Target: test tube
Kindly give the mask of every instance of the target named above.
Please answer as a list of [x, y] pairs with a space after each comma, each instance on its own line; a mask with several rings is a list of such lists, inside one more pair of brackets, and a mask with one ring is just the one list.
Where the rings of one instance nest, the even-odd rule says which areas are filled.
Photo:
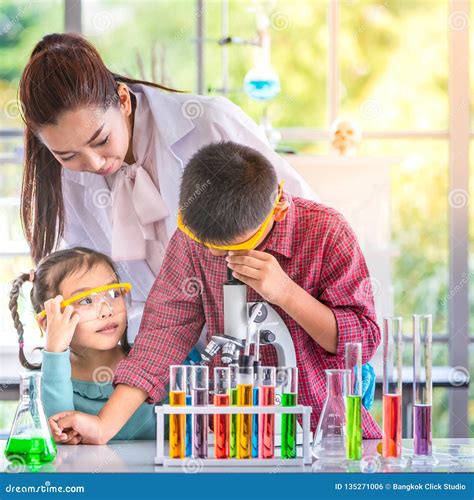
[[350, 370], [351, 383], [347, 389], [346, 402], [346, 415], [347, 423], [346, 446], [346, 458], [349, 460], [360, 460], [362, 457], [362, 437], [361, 414], [362, 392], [361, 374], [362, 370], [362, 347], [361, 343], [355, 342], [350, 342], [345, 344], [345, 357], [346, 369]]
[[382, 457], [390, 459], [400, 459], [402, 452], [402, 364], [403, 342], [402, 321], [402, 317], [385, 317], [383, 320], [383, 426]]
[[[298, 370], [296, 367], [278, 367], [276, 374], [277, 384], [282, 386], [282, 394], [281, 405], [284, 407], [297, 406]], [[281, 458], [288, 459], [296, 457], [296, 414], [282, 414], [281, 425]]]
[[413, 317], [413, 403], [414, 449], [414, 458], [419, 457], [430, 457], [432, 454], [432, 339], [432, 315], [419, 315], [415, 314]]
[[[229, 436], [230, 432], [230, 414], [214, 414], [214, 452], [215, 458], [228, 458], [230, 453], [230, 440]], [[216, 407], [225, 406], [229, 406], [230, 402], [230, 371], [228, 367], [216, 367], [214, 370], [214, 404]]]
[[[258, 454], [259, 444], [259, 414], [252, 414], [252, 457], [257, 459], [259, 452]], [[253, 405], [258, 407], [259, 401], [259, 380], [258, 382], [259, 374], [260, 362], [255, 360], [253, 365], [254, 369], [254, 375], [253, 398]]]
[[[259, 414], [258, 429], [258, 458], [274, 458], [274, 440], [275, 418], [275, 414]], [[258, 395], [259, 399], [258, 402], [260, 406], [274, 406], [275, 402], [275, 389], [276, 371], [274, 367], [260, 367], [258, 377], [259, 388]]]
[[[191, 457], [192, 453], [192, 415], [187, 413], [185, 417], [186, 425], [186, 449], [185, 451], [186, 457]], [[187, 364], [186, 369], [186, 406], [192, 406], [191, 387], [191, 366]]]
[[[191, 384], [192, 406], [207, 406], [209, 403], [208, 389], [209, 385], [208, 366], [195, 365], [191, 367]], [[193, 414], [192, 425], [192, 458], [207, 458], [208, 452], [208, 415], [204, 414]]]
[[[237, 437], [237, 458], [242, 459], [247, 459], [251, 457], [252, 449], [252, 414], [238, 414]], [[249, 363], [244, 363], [239, 366], [239, 369], [237, 391], [237, 400], [239, 406], [252, 406], [253, 402], [253, 366]], [[244, 358], [248, 358], [246, 355]]]
[[[236, 406], [238, 403], [238, 392], [237, 388], [238, 384], [239, 366], [236, 364], [229, 365], [230, 375], [230, 404]], [[237, 455], [237, 436], [238, 418], [238, 414], [231, 414], [230, 433], [230, 457], [235, 458]]]
[[[170, 458], [185, 458], [185, 453], [186, 432], [185, 427], [185, 414], [171, 414], [169, 424], [169, 434]], [[170, 393], [169, 391], [170, 406], [185, 406], [186, 382], [186, 371], [185, 366], [170, 365]]]

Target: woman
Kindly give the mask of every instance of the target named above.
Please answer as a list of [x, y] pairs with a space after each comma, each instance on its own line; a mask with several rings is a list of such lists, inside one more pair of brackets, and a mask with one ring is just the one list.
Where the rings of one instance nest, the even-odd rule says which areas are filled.
[[[59, 246], [83, 246], [105, 253], [117, 262], [120, 274], [125, 281], [134, 283], [134, 305], [130, 313], [129, 334], [132, 341], [137, 331], [145, 300], [158, 273], [167, 244], [176, 227], [179, 188], [183, 169], [188, 159], [204, 144], [221, 140], [233, 140], [257, 149], [273, 163], [280, 178], [285, 179], [287, 190], [295, 195], [314, 199], [315, 195], [298, 174], [271, 149], [259, 128], [241, 109], [223, 97], [205, 97], [178, 92], [159, 85], [118, 75], [108, 70], [95, 48], [81, 36], [73, 34], [51, 34], [43, 38], [35, 47], [21, 78], [19, 93], [26, 126], [25, 153], [21, 216], [26, 237], [35, 263]], [[209, 182], [218, 182], [219, 172], [210, 172]], [[197, 197], [206, 186], [196, 186]]]

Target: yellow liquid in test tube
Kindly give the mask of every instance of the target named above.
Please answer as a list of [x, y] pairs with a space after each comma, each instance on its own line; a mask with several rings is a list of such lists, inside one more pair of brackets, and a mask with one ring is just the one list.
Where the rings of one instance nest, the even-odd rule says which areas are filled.
[[[186, 415], [171, 414], [169, 422], [169, 444], [170, 448], [169, 452], [170, 458], [185, 458], [186, 426]], [[170, 401], [170, 406], [185, 406], [186, 397], [184, 391], [170, 391], [169, 395]]]
[[[237, 458], [246, 459], [251, 457], [252, 447], [252, 414], [238, 414], [237, 437]], [[238, 406], [252, 406], [253, 384], [237, 384], [237, 402]]]

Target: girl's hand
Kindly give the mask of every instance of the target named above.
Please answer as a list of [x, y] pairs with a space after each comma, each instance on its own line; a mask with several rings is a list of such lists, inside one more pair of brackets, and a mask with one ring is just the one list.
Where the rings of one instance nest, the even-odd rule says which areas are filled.
[[[66, 411], [54, 415], [49, 418], [49, 422], [52, 432], [55, 437], [56, 442], [63, 443], [67, 442], [71, 437], [73, 432], [78, 433], [74, 436], [75, 440], [66, 444], [79, 444], [74, 441], [77, 440], [85, 444], [107, 444], [102, 438], [101, 420], [99, 416], [73, 411]], [[61, 436], [66, 435], [66, 439]]]
[[46, 301], [44, 305], [46, 313], [46, 343], [45, 348], [47, 352], [64, 352], [69, 346], [80, 318], [78, 314], [74, 310], [73, 306], [69, 305], [62, 312], [60, 306], [61, 302], [65, 299], [60, 294], [53, 299]]
[[67, 432], [62, 432], [59, 436], [58, 434], [53, 432], [53, 438], [56, 443], [61, 444], [76, 445], [81, 443], [82, 439], [82, 438], [77, 431], [72, 430]]

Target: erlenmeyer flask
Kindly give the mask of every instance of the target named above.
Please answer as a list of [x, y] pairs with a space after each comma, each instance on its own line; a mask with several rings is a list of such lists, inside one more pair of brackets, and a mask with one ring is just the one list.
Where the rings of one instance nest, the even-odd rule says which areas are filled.
[[14, 419], [9, 438], [4, 452], [6, 457], [10, 462], [31, 468], [40, 467], [44, 464], [54, 460], [57, 452], [55, 444], [51, 434], [41, 401], [41, 372], [26, 372], [21, 374], [20, 389], [20, 401]]
[[319, 420], [313, 444], [312, 453], [317, 460], [336, 462], [344, 461], [346, 458], [346, 417], [345, 398], [350, 382], [350, 370], [342, 369], [331, 369], [326, 371], [326, 399]]

